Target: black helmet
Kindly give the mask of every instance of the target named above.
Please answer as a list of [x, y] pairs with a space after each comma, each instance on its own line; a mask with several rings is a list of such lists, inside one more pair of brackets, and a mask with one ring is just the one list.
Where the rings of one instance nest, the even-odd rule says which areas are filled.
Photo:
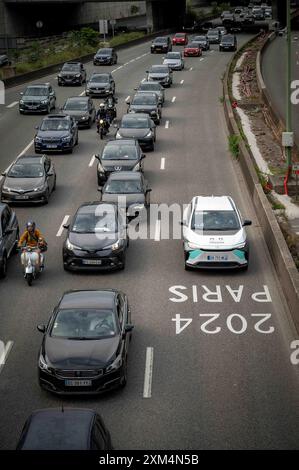
[[31, 228], [34, 230], [35, 230], [36, 225], [34, 221], [28, 221], [26, 224], [26, 226], [27, 230]]

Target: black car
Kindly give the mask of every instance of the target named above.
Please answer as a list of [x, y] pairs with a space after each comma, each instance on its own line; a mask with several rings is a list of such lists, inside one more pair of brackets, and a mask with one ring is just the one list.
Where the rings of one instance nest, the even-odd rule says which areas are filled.
[[3, 278], [7, 275], [7, 261], [10, 256], [15, 250], [17, 246], [19, 237], [19, 226], [18, 221], [16, 215], [7, 204], [0, 203], [0, 277]]
[[58, 86], [69, 85], [81, 85], [86, 82], [86, 71], [82, 62], [66, 62], [58, 74], [57, 78], [58, 80]]
[[112, 450], [111, 436], [99, 414], [93, 410], [89, 409], [71, 408], [48, 408], [34, 411], [26, 421], [22, 431], [17, 445], [15, 450], [48, 450], [46, 451], [55, 450], [59, 451], [72, 450]]
[[245, 25], [253, 25], [255, 22], [255, 20], [252, 14], [248, 13], [247, 13], [243, 16], [242, 20], [242, 24]]
[[144, 210], [148, 208], [150, 204], [150, 194], [151, 190], [148, 186], [148, 184], [141, 172], [135, 172], [126, 171], [122, 172], [112, 172], [104, 186], [100, 191], [102, 194], [102, 202], [111, 203], [122, 204], [126, 206], [126, 211], [128, 219], [136, 217], [136, 215], [144, 213]]
[[42, 388], [57, 394], [96, 394], [115, 387], [125, 387], [127, 380], [128, 352], [133, 326], [131, 322], [131, 313], [126, 294], [114, 289], [102, 289], [100, 290], [82, 290], [66, 292], [54, 310], [47, 326], [39, 325], [38, 330], [44, 333], [38, 361], [38, 369], [39, 383]]
[[71, 224], [64, 225], [69, 230], [63, 248], [63, 261], [64, 269], [69, 270], [112, 270], [125, 268], [126, 254], [128, 243], [128, 239], [126, 227], [126, 220], [115, 204], [103, 204], [99, 202], [92, 202], [81, 205], [75, 215]]
[[222, 22], [223, 26], [228, 26], [232, 25], [235, 21], [236, 19], [234, 14], [230, 12], [226, 12], [226, 13], [222, 18]]
[[95, 121], [96, 116], [96, 112], [94, 104], [91, 98], [85, 96], [69, 97], [62, 108], [63, 114], [70, 116], [77, 122], [78, 126], [90, 128]]
[[98, 185], [101, 186], [106, 182], [110, 174], [115, 171], [143, 171], [143, 160], [145, 156], [142, 152], [137, 140], [129, 139], [121, 139], [117, 140], [112, 140], [107, 143], [103, 150], [101, 156], [95, 155], [99, 162], [97, 166], [97, 177]]
[[212, 28], [214, 29], [210, 29], [207, 33], [207, 38], [209, 42], [209, 44], [219, 44], [221, 39], [221, 35], [220, 30]]
[[201, 49], [206, 51], [210, 49], [210, 44], [208, 39], [207, 36], [203, 35], [199, 36], [195, 36], [192, 40], [193, 43], [197, 43], [200, 47]]
[[37, 132], [34, 138], [34, 145], [36, 153], [56, 151], [63, 152], [68, 152], [72, 153], [74, 146], [78, 144], [78, 126], [73, 116], [61, 114], [56, 115], [52, 114], [44, 118], [40, 126], [36, 126]]
[[49, 157], [45, 155], [40, 156], [34, 155], [22, 155], [11, 165], [7, 173], [3, 174], [4, 178], [1, 189], [1, 201], [9, 203], [48, 203], [51, 193], [56, 189], [56, 175], [54, 166]]
[[173, 81], [173, 73], [169, 66], [167, 65], [152, 65], [150, 69], [145, 72], [148, 74], [147, 79], [149, 81], [157, 81], [164, 87], [169, 87], [172, 85]]
[[219, 51], [236, 51], [237, 49], [237, 40], [235, 35], [229, 35], [231, 34], [222, 36], [221, 41], [219, 45]]
[[155, 53], [159, 52], [164, 53], [172, 50], [172, 43], [170, 37], [165, 37], [158, 37], [153, 40], [151, 46], [151, 53]]
[[48, 114], [56, 107], [56, 96], [55, 92], [50, 84], [46, 83], [47, 84], [39, 84], [29, 85], [24, 92], [19, 93], [22, 97], [19, 101], [19, 110], [20, 114], [31, 113], [37, 113], [42, 112]]
[[85, 92], [86, 96], [107, 96], [115, 94], [115, 82], [111, 73], [93, 73], [86, 84], [86, 88]]
[[4, 66], [11, 65], [11, 62], [6, 54], [1, 54], [0, 57], [0, 67]]
[[156, 126], [153, 120], [147, 114], [131, 113], [123, 116], [119, 127], [116, 134], [116, 139], [125, 139], [130, 138], [138, 140], [140, 147], [144, 149], [154, 150], [154, 144], [156, 140]]
[[144, 81], [139, 84], [138, 88], [133, 89], [135, 90], [139, 93], [156, 93], [158, 97], [160, 104], [163, 106], [165, 99], [165, 92], [164, 88], [160, 85], [160, 83], [152, 81], [146, 82], [148, 81]]
[[94, 65], [110, 65], [117, 64], [118, 57], [116, 52], [114, 48], [103, 48], [98, 50], [94, 57], [93, 62]]
[[131, 102], [129, 100], [127, 101], [128, 107], [127, 113], [144, 113], [148, 114], [155, 124], [159, 125], [162, 117], [162, 107], [159, 101], [159, 99], [156, 93], [152, 93], [136, 93], [133, 98]]

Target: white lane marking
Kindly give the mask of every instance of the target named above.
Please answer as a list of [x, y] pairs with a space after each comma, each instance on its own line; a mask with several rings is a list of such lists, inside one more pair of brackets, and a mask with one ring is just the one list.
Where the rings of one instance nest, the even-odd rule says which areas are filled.
[[204, 59], [205, 58], [200, 58], [200, 61], [203, 61]]
[[13, 102], [10, 104], [5, 107], [7, 108], [11, 108], [18, 104], [18, 101], [14, 101], [16, 102]]
[[180, 82], [180, 84], [183, 84], [184, 83], [184, 79], [183, 78]]
[[8, 356], [13, 346], [14, 342], [12, 341], [8, 341], [2, 350], [2, 353], [0, 357], [0, 374], [3, 368], [6, 363]]
[[153, 366], [153, 347], [147, 347], [146, 352], [145, 373], [144, 378], [144, 382], [143, 397], [146, 398], [151, 398], [152, 394], [152, 386]]
[[210, 53], [214, 53], [215, 51], [214, 50], [210, 50]]
[[64, 229], [63, 225], [65, 225], [67, 223], [70, 216], [68, 215], [66, 215], [63, 220], [59, 229], [56, 235], [58, 237], [60, 237], [62, 234]]
[[93, 155], [89, 163], [89, 167], [92, 167], [95, 161], [95, 155]]
[[17, 155], [17, 159], [18, 158], [24, 154], [25, 154], [27, 150], [31, 147], [34, 142], [33, 138], [28, 145]]
[[130, 95], [125, 99], [125, 103], [126, 102], [130, 99]]
[[141, 82], [142, 83], [144, 83], [146, 80], [146, 78], [143, 78]]
[[176, 101], [176, 97], [175, 95], [172, 99], [172, 103], [174, 103]]
[[165, 123], [165, 128], [168, 129], [169, 127], [169, 121], [168, 119]]
[[161, 224], [161, 221], [160, 220], [156, 220], [156, 224], [155, 231], [154, 240], [156, 241], [160, 241]]
[[161, 165], [160, 169], [163, 170], [165, 169], [165, 157], [162, 157], [161, 160]]
[[79, 95], [80, 96], [86, 95], [85, 94], [85, 90]]
[[129, 62], [127, 62], [123, 64], [125, 65], [123, 66], [127, 66], [129, 63]]
[[194, 70], [193, 69], [193, 67], [190, 67], [190, 71]]

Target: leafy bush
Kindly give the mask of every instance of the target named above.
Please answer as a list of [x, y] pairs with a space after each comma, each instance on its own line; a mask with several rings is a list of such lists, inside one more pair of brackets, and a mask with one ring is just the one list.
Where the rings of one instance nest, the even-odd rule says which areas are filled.
[[229, 148], [229, 150], [233, 156], [237, 159], [239, 156], [239, 148], [240, 136], [235, 134], [228, 136]]
[[141, 38], [146, 34], [143, 32], [139, 32], [138, 31], [134, 32], [124, 33], [116, 36], [112, 39], [109, 42], [110, 46], [113, 47], [127, 42], [132, 40]]

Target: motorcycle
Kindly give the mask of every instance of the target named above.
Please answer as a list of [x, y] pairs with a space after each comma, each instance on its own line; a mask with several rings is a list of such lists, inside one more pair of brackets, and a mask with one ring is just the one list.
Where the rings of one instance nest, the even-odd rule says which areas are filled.
[[109, 123], [107, 123], [107, 121], [103, 119], [99, 119], [98, 121], [97, 119], [97, 129], [100, 135], [100, 138], [103, 139], [103, 138], [109, 131]]
[[43, 264], [44, 258], [42, 252], [47, 251], [47, 245], [45, 242], [41, 242], [37, 247], [23, 246], [21, 249], [21, 258], [22, 264], [24, 268], [24, 276], [27, 281], [28, 285], [31, 286], [33, 281], [41, 271], [40, 263]]

